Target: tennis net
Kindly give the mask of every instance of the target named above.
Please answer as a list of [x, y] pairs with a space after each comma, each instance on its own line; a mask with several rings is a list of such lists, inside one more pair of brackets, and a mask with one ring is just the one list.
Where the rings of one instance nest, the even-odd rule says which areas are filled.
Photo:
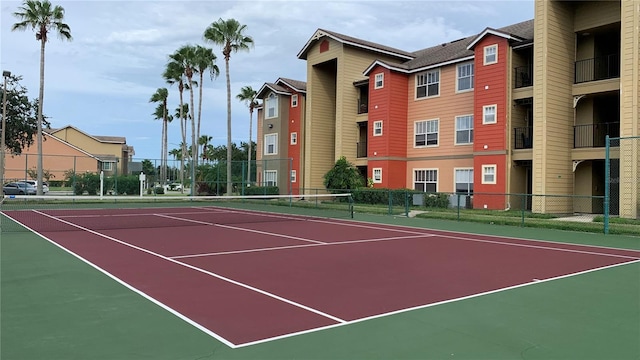
[[316, 218], [353, 218], [353, 202], [350, 194], [315, 194], [313, 195], [262, 195], [240, 196], [200, 196], [196, 197], [162, 196], [129, 197], [125, 196], [5, 196], [0, 202], [0, 232], [33, 231], [37, 232], [124, 229], [215, 225], [270, 222], [303, 221]]

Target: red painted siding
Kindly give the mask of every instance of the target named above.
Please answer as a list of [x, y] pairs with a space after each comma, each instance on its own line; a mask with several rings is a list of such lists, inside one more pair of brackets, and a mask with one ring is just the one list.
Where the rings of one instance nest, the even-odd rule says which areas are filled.
[[[503, 38], [489, 35], [477, 44], [475, 50], [475, 81], [474, 104], [474, 152], [506, 150], [507, 112], [507, 77], [508, 71], [507, 64], [508, 42]], [[498, 44], [498, 62], [490, 65], [483, 65], [484, 59], [484, 47]], [[483, 106], [497, 105], [496, 123], [483, 125]]]
[[[487, 209], [498, 210], [505, 209], [507, 206], [505, 193], [506, 185], [507, 158], [506, 155], [482, 155], [474, 157], [474, 208], [481, 209], [486, 205]], [[496, 170], [495, 174], [496, 184], [483, 184], [483, 165], [496, 165]]]
[[[507, 148], [507, 91], [508, 67], [507, 56], [509, 49], [509, 45], [506, 39], [492, 35], [488, 35], [475, 46], [475, 77], [474, 112], [474, 207], [478, 208], [501, 209], [507, 208], [506, 197], [502, 195], [488, 195], [488, 193], [499, 194], [506, 194], [506, 154], [495, 154], [495, 152], [506, 152]], [[482, 184], [483, 171], [481, 166], [496, 164], [496, 184]], [[483, 124], [483, 107], [488, 105], [497, 105], [496, 124]], [[484, 66], [484, 48], [495, 44], [498, 46], [497, 55], [497, 63]]]
[[[377, 67], [370, 73], [369, 94], [368, 129], [368, 176], [373, 177], [373, 168], [382, 168], [383, 176], [383, 183], [374, 185], [375, 187], [404, 188], [406, 183], [406, 165], [405, 161], [385, 160], [376, 160], [377, 158], [400, 157], [406, 157], [407, 106], [408, 92], [408, 79], [406, 75], [393, 72], [381, 67]], [[382, 89], [375, 89], [375, 74], [384, 73], [384, 84]], [[373, 136], [374, 126], [375, 121], [382, 121], [382, 136]]]
[[[293, 95], [298, 95], [298, 100], [296, 108], [291, 106], [291, 96], [289, 100], [288, 139], [287, 140], [288, 144], [286, 157], [292, 158], [291, 169], [296, 171], [296, 182], [291, 184], [292, 188], [292, 194], [297, 195], [299, 194], [299, 189], [301, 186], [301, 161], [302, 157], [301, 148], [302, 150], [301, 142], [302, 136], [301, 132], [302, 116], [302, 102], [304, 98], [304, 95], [293, 91]], [[297, 143], [293, 145], [291, 143], [291, 133], [293, 133], [297, 133]]]

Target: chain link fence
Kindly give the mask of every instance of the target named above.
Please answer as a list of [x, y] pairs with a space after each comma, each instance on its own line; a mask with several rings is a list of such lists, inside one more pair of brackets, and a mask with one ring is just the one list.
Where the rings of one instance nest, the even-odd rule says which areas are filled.
[[623, 137], [609, 138], [607, 135], [605, 151], [605, 188], [604, 211], [604, 232], [608, 233], [617, 228], [625, 226], [640, 226], [640, 137]]

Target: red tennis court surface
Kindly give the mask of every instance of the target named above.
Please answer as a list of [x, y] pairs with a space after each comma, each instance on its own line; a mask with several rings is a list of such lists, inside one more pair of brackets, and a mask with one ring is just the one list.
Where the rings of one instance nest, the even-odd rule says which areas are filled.
[[339, 220], [307, 219], [255, 212], [208, 208], [157, 209], [16, 211], [6, 214], [140, 294], [231, 347], [245, 346], [279, 338], [475, 296], [640, 260], [640, 251], [625, 250], [476, 235]]

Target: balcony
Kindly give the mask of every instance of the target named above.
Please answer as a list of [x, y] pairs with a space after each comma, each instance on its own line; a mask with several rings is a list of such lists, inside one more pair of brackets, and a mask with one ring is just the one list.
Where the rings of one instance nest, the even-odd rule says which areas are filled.
[[575, 62], [575, 76], [574, 83], [577, 84], [586, 82], [616, 78], [620, 77], [620, 63], [619, 54], [611, 54], [611, 55], [589, 59], [581, 60]]
[[366, 158], [367, 156], [367, 142], [358, 142], [357, 145], [357, 158]]
[[364, 114], [368, 113], [368, 101], [358, 100], [358, 105], [357, 114]]
[[515, 82], [514, 87], [519, 88], [528, 87], [533, 85], [533, 69], [531, 65], [528, 66], [516, 67], [514, 77], [515, 75]]
[[518, 128], [514, 128], [514, 149], [532, 149], [533, 141], [533, 127], [520, 127]]
[[609, 123], [602, 123], [579, 125], [574, 126], [574, 148], [584, 148], [605, 147], [605, 138], [607, 134], [610, 137], [619, 137], [620, 133], [620, 122], [611, 122]]

